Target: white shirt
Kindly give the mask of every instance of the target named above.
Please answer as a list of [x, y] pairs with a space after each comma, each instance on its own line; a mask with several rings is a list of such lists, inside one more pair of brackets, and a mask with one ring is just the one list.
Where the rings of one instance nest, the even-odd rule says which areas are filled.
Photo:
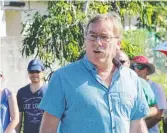
[[[164, 91], [162, 87], [163, 86], [161, 86], [158, 84], [150, 80], [148, 82], [150, 85], [155, 95], [155, 96], [157, 103], [158, 109], [164, 109], [162, 110], [167, 109], [166, 100], [165, 92]], [[149, 129], [149, 133], [159, 133], [159, 124], [156, 124], [155, 126]]]

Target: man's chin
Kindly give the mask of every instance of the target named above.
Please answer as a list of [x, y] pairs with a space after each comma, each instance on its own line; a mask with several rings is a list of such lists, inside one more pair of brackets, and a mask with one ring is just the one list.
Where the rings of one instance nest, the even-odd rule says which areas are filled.
[[39, 83], [41, 81], [37, 80], [33, 80], [30, 82], [35, 83]]
[[102, 58], [96, 58], [93, 60], [93, 64], [97, 64], [95, 65], [100, 64], [104, 64], [106, 61], [106, 59]]

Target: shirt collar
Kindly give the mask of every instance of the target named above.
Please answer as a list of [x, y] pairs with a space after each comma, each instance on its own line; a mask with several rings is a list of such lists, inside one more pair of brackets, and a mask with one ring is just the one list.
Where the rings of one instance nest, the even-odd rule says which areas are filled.
[[[83, 59], [83, 62], [86, 67], [88, 70], [92, 70], [96, 69], [95, 65], [93, 64], [89, 61], [87, 56], [85, 55]], [[115, 66], [119, 69], [121, 66], [122, 68], [122, 64], [115, 58], [113, 58], [113, 62]]]
[[83, 59], [83, 62], [85, 66], [88, 70], [95, 70], [96, 68], [94, 64], [93, 64], [89, 61], [87, 56], [85, 55]]

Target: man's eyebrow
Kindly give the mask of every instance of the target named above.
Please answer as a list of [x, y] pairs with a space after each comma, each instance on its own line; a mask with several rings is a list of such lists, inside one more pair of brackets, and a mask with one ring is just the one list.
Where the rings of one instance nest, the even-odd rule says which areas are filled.
[[93, 31], [89, 31], [89, 33], [94, 34], [95, 34], [97, 33]]
[[106, 35], [107, 36], [109, 34], [105, 33], [97, 34], [97, 33], [93, 31], [89, 31], [88, 33], [98, 35]]

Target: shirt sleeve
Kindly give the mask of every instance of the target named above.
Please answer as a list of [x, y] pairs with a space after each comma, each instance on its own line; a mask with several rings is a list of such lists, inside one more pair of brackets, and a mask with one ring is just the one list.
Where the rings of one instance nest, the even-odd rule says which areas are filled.
[[23, 112], [23, 103], [21, 99], [21, 93], [22, 92], [18, 91], [17, 96], [17, 100], [18, 104], [19, 112]]
[[4, 90], [6, 95], [6, 99], [10, 98], [12, 94], [12, 93], [9, 89], [5, 88]]
[[60, 119], [65, 109], [65, 96], [64, 91], [62, 87], [61, 78], [58, 71], [56, 71], [52, 76], [48, 84], [48, 89], [47, 89], [45, 94], [40, 103], [39, 108], [40, 108], [46, 112], [47, 112], [52, 115]]
[[157, 98], [156, 101], [157, 99], [157, 104], [159, 109], [167, 109], [166, 100], [166, 98], [164, 90], [163, 90], [162, 86], [161, 86], [158, 84], [154, 83], [156, 98]]
[[137, 87], [138, 91], [136, 99], [134, 105], [132, 112], [131, 120], [135, 120], [140, 119], [148, 115], [149, 111], [149, 107], [147, 102], [146, 99], [142, 85], [140, 80], [138, 77], [137, 82]]

